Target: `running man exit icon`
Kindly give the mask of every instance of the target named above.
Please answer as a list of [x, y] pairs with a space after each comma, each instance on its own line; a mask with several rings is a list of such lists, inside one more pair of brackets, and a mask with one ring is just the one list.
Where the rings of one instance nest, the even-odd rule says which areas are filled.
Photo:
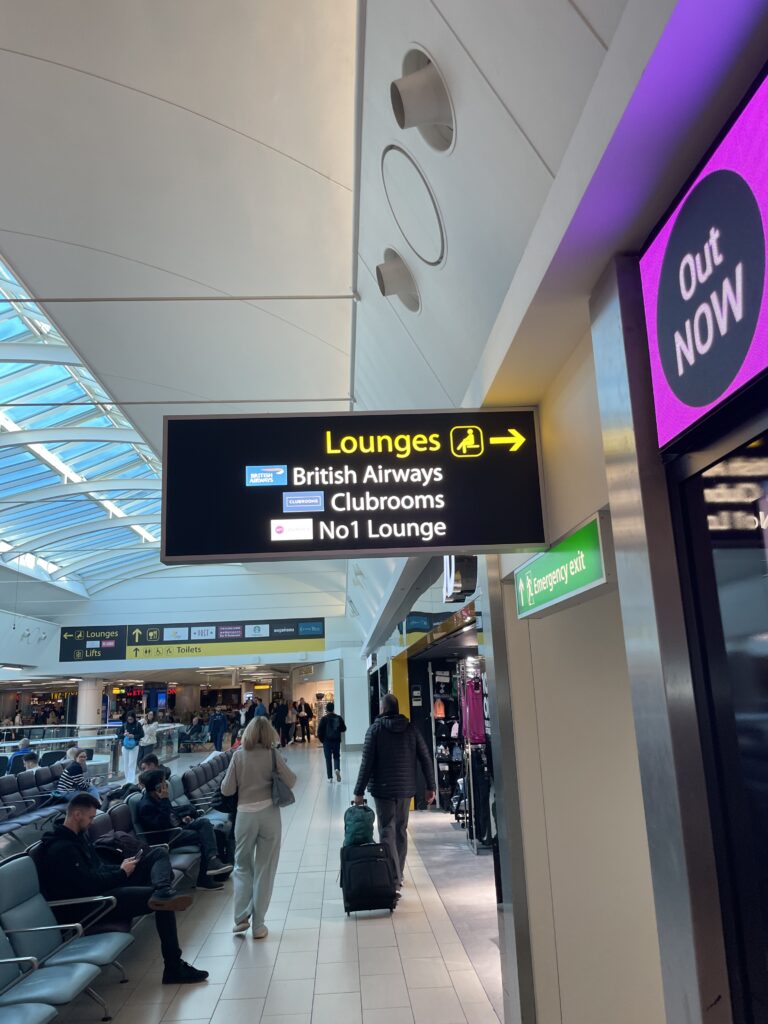
[[450, 435], [451, 453], [458, 458], [469, 458], [482, 456], [484, 449], [484, 437], [482, 429], [477, 426], [468, 426], [464, 425], [451, 428]]

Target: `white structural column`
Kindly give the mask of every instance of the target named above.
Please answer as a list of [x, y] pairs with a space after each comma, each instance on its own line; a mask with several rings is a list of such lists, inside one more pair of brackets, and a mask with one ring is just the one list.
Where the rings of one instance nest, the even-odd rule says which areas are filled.
[[347, 727], [345, 742], [347, 749], [359, 749], [363, 742], [369, 723], [368, 681], [365, 665], [358, 652], [343, 653], [341, 669], [341, 707], [336, 706], [343, 716]]
[[175, 716], [185, 722], [191, 721], [191, 717], [198, 712], [200, 705], [200, 684], [177, 684], [175, 711]]
[[93, 725], [101, 722], [102, 712], [102, 694], [104, 681], [100, 679], [84, 678], [78, 683], [77, 720], [77, 725]]

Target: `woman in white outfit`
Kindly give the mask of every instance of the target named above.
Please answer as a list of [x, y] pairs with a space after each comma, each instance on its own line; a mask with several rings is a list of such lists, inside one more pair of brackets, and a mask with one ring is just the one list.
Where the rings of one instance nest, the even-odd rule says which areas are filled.
[[149, 711], [141, 722], [144, 734], [139, 748], [138, 763], [142, 761], [146, 755], [153, 752], [157, 743], [157, 737], [159, 726], [153, 711]]
[[121, 749], [121, 766], [127, 783], [136, 783], [136, 768], [140, 744], [144, 736], [144, 730], [137, 720], [134, 711], [129, 711], [126, 715], [125, 722], [118, 732], [117, 739]]
[[272, 802], [272, 784], [273, 764], [281, 779], [292, 789], [297, 779], [275, 747], [280, 740], [267, 717], [253, 717], [242, 734], [241, 745], [233, 756], [221, 787], [224, 796], [239, 795], [235, 828], [234, 907], [234, 933], [245, 932], [251, 925], [253, 938], [260, 939], [267, 937], [268, 930], [264, 922], [271, 898], [280, 853], [281, 835], [281, 812]]

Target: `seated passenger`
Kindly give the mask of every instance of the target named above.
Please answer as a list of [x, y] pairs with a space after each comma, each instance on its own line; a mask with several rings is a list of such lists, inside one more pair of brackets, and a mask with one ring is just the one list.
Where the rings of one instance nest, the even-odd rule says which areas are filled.
[[[217, 844], [212, 824], [209, 819], [202, 817], [196, 819], [188, 814], [179, 817], [168, 798], [168, 788], [164, 773], [160, 768], [142, 774], [140, 781], [145, 791], [139, 804], [137, 817], [141, 828], [148, 833], [151, 843], [168, 843], [171, 847], [186, 846], [198, 846], [201, 852], [201, 860], [197, 888], [219, 889], [223, 887], [210, 877], [230, 872], [231, 868], [220, 860], [217, 854]], [[180, 833], [174, 834], [174, 829], [182, 828]]]
[[39, 758], [37, 753], [33, 751], [23, 754], [22, 758], [25, 770], [35, 770], [39, 765]]
[[[168, 766], [161, 765], [156, 754], [151, 753], [144, 756], [139, 765], [140, 774], [156, 769], [160, 769], [165, 773], [166, 781], [172, 773]], [[141, 781], [139, 777], [139, 782]]]
[[[43, 834], [39, 866], [41, 888], [46, 899], [57, 900], [104, 895], [114, 896], [118, 904], [102, 919], [102, 923], [124, 921], [154, 911], [164, 964], [163, 983], [176, 985], [206, 981], [209, 972], [196, 969], [181, 959], [174, 911], [186, 909], [192, 902], [191, 896], [177, 894], [173, 889], [173, 873], [167, 853], [159, 849], [148, 850], [142, 855], [123, 860], [119, 866], [104, 862], [86, 834], [99, 808], [99, 802], [88, 793], [76, 793], [69, 803], [64, 823]], [[61, 921], [77, 921], [78, 910], [77, 906], [56, 909], [71, 915], [59, 917]]]
[[54, 793], [70, 801], [77, 792], [86, 792], [100, 801], [100, 794], [97, 788], [91, 782], [87, 767], [87, 751], [77, 748], [70, 748], [69, 752], [74, 754], [57, 781]]
[[199, 742], [205, 734], [205, 726], [200, 717], [198, 716], [194, 716], [188, 732], [189, 738], [194, 742]]

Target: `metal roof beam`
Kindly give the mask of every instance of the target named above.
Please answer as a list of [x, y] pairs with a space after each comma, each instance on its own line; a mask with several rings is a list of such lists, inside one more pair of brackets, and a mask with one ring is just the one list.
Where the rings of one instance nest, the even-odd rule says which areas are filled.
[[147, 553], [154, 552], [158, 557], [159, 547], [146, 543], [138, 544], [129, 548], [123, 547], [118, 547], [111, 549], [100, 549], [96, 552], [91, 552], [71, 562], [65, 566], [61, 566], [58, 570], [51, 574], [51, 579], [56, 581], [64, 577], [70, 577], [91, 566], [107, 562], [117, 554], [136, 552], [146, 548]]
[[22, 446], [34, 444], [48, 445], [62, 443], [106, 443], [147, 444], [133, 429], [112, 427], [52, 427], [43, 429], [8, 431], [0, 432], [0, 448]]
[[73, 365], [77, 366], [81, 365], [81, 360], [68, 346], [59, 344], [53, 345], [38, 342], [34, 343], [8, 342], [10, 343], [0, 343], [0, 362], [35, 364], [48, 364], [68, 366]]
[[87, 521], [49, 533], [36, 541], [28, 539], [19, 542], [11, 549], [4, 554], [4, 560], [8, 562], [18, 555], [29, 553], [35, 554], [55, 562], [54, 546], [59, 542], [94, 532], [119, 528], [126, 528], [138, 525], [146, 527], [161, 524], [161, 514], [138, 514], [93, 521]]
[[0, 513], [9, 505], [33, 503], [96, 493], [117, 492], [161, 492], [163, 482], [158, 478], [134, 478], [122, 479], [113, 477], [111, 478], [97, 478], [79, 483], [62, 483], [25, 491], [5, 497], [0, 487]]
[[[96, 585], [89, 582], [88, 585], [89, 594], [92, 596], [121, 583], [155, 573], [180, 568], [177, 566], [172, 566], [161, 563], [158, 558], [157, 564], [146, 564], [142, 562], [135, 563], [136, 567], [138, 571], [132, 572], [127, 572], [123, 575], [112, 578], [108, 581]], [[145, 565], [144, 569], [141, 565]]]

